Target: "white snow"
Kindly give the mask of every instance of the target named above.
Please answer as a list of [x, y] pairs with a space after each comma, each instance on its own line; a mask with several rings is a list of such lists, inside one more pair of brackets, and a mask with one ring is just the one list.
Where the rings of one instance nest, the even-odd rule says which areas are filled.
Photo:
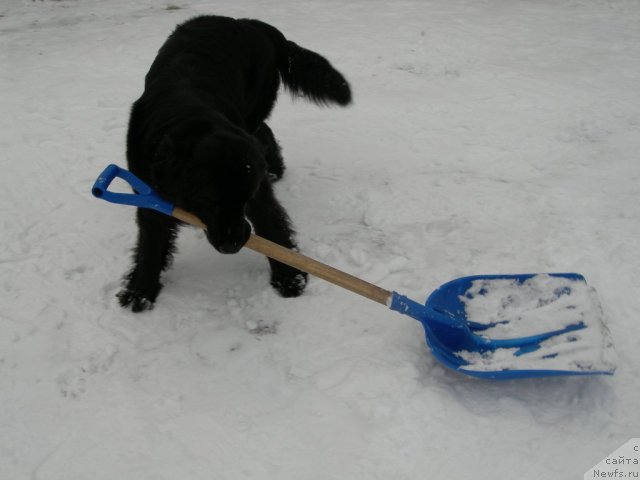
[[[0, 480], [314, 479], [574, 479], [640, 431], [640, 353], [639, 349], [640, 239], [640, 96], [640, 4], [634, 0], [483, 1], [447, 0], [388, 2], [179, 0], [46, 1], [10, 0], [0, 4], [0, 362]], [[177, 22], [204, 12], [260, 18], [277, 26], [293, 41], [324, 54], [351, 82], [356, 103], [348, 109], [324, 109], [282, 97], [270, 122], [290, 167], [276, 189], [297, 227], [301, 252], [419, 300], [449, 279], [472, 274], [572, 271], [582, 273], [598, 293], [620, 359], [615, 376], [491, 382], [456, 374], [439, 365], [427, 348], [419, 323], [314, 278], [300, 299], [280, 299], [269, 286], [266, 260], [249, 251], [226, 257], [216, 254], [198, 230], [184, 231], [174, 266], [164, 277], [165, 288], [153, 312], [137, 315], [120, 308], [114, 298], [135, 237], [134, 210], [93, 199], [89, 188], [107, 163], [124, 164], [124, 144], [129, 106], [141, 93], [145, 74], [158, 49]]]
[[586, 327], [598, 327], [598, 323], [604, 323], [596, 291], [584, 282], [557, 276], [539, 274], [521, 282], [510, 279], [482, 279], [473, 281], [471, 287], [459, 298], [464, 305], [467, 319], [484, 325], [493, 325], [482, 332], [484, 336], [496, 339], [521, 337], [559, 330], [578, 323], [584, 323]]
[[470, 363], [463, 369], [484, 371], [493, 370], [537, 370], [592, 371], [609, 372], [615, 370], [615, 351], [595, 289], [583, 281], [564, 277], [539, 274], [521, 282], [513, 279], [486, 278], [473, 281], [471, 287], [459, 298], [465, 306], [466, 319], [490, 327], [477, 333], [491, 339], [513, 339], [563, 330], [568, 327], [580, 325], [580, 329], [557, 335], [540, 343], [538, 349], [524, 354], [517, 348], [502, 348], [485, 353], [462, 351], [458, 355]]

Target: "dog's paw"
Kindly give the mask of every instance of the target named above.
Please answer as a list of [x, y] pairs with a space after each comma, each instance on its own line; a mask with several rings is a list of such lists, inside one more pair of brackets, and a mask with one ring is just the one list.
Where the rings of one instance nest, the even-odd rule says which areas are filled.
[[151, 310], [154, 306], [155, 297], [138, 290], [127, 288], [126, 287], [115, 295], [118, 299], [121, 306], [125, 308], [130, 308], [135, 313], [141, 312], [147, 310]]
[[276, 278], [272, 278], [271, 284], [278, 292], [283, 297], [287, 298], [300, 296], [303, 292], [306, 286], [308, 277], [306, 273], [300, 272], [292, 276], [281, 276]]

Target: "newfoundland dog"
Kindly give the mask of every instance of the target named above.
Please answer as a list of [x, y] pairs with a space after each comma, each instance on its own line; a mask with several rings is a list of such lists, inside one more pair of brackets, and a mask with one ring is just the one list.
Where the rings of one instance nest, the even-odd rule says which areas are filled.
[[[351, 102], [350, 87], [345, 79], [325, 58], [286, 39], [279, 30], [258, 20], [229, 18], [218, 16], [200, 16], [179, 25], [160, 49], [145, 78], [144, 93], [132, 106], [127, 137], [127, 157], [129, 169], [174, 204], [197, 215], [206, 225], [206, 236], [213, 247], [221, 253], [237, 253], [247, 241], [252, 228], [257, 234], [288, 248], [295, 248], [294, 232], [286, 212], [274, 196], [272, 183], [283, 175], [284, 165], [279, 146], [269, 126], [265, 123], [275, 103], [280, 82], [293, 94], [304, 96], [320, 105], [334, 103], [344, 106]], [[137, 209], [138, 236], [133, 257], [133, 265], [118, 296], [121, 305], [137, 312], [152, 308], [161, 289], [160, 274], [170, 263], [180, 222], [151, 210]], [[301, 294], [306, 284], [306, 273], [270, 259], [271, 284], [283, 297], [294, 297]]]

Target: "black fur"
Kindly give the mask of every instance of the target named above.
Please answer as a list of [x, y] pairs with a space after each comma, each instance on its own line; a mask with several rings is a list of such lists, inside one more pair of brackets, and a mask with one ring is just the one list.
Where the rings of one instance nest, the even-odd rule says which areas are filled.
[[[332, 67], [326, 59], [287, 40], [277, 29], [260, 21], [203, 15], [179, 25], [161, 48], [146, 77], [144, 94], [132, 106], [127, 141], [127, 157], [129, 169], [152, 186], [174, 204], [199, 216], [206, 225], [208, 241], [221, 253], [236, 253], [247, 242], [252, 227], [256, 233], [289, 248], [295, 248], [294, 233], [286, 212], [274, 196], [270, 181], [280, 179], [285, 169], [278, 143], [265, 122], [275, 103], [281, 79], [291, 93], [304, 95], [320, 105], [331, 103], [346, 105], [351, 101], [350, 88], [343, 76]], [[160, 274], [171, 263], [179, 222], [154, 211], [139, 209], [137, 213], [138, 237], [133, 258], [133, 266], [118, 297], [122, 305], [136, 311], [151, 309], [161, 289]], [[284, 297], [300, 296], [306, 284], [306, 274], [270, 259], [272, 285]]]

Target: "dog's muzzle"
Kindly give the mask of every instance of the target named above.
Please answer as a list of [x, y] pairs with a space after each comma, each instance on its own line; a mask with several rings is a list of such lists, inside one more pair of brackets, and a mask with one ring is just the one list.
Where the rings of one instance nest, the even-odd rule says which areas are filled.
[[240, 214], [236, 213], [230, 214], [222, 211], [212, 223], [207, 225], [206, 235], [209, 241], [215, 249], [224, 254], [231, 254], [236, 253], [243, 247], [250, 237], [251, 231], [251, 227], [249, 223], [245, 218], [243, 212]]

